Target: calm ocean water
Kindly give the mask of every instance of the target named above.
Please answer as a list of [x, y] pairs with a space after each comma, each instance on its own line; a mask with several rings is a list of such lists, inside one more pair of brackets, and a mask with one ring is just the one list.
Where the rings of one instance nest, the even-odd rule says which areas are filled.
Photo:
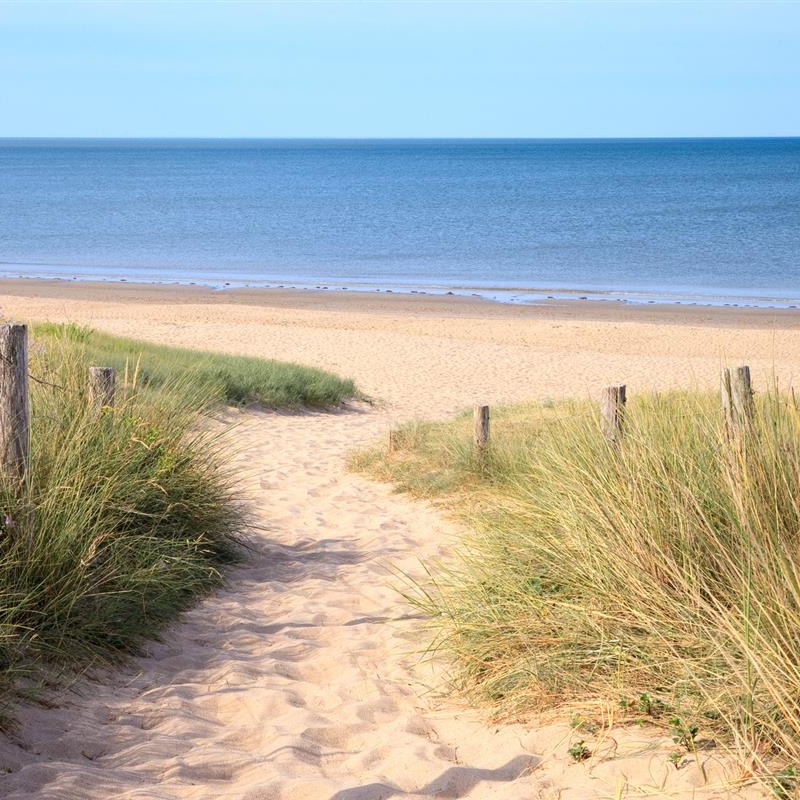
[[692, 301], [800, 305], [800, 138], [784, 139], [636, 140], [283, 140], [0, 140], [0, 275], [265, 286], [313, 286], [471, 292], [522, 302], [548, 295]]

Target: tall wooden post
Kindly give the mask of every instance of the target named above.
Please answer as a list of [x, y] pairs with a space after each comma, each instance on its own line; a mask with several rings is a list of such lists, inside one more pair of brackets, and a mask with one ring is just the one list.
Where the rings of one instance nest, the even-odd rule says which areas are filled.
[[115, 388], [115, 371], [113, 368], [101, 367], [90, 367], [88, 371], [88, 386], [90, 402], [94, 405], [101, 409], [106, 406], [113, 406], [114, 402]]
[[721, 400], [725, 416], [726, 430], [729, 441], [741, 444], [745, 433], [752, 423], [754, 412], [753, 396], [749, 366], [740, 366], [733, 372], [729, 369], [724, 369], [722, 373], [721, 388]]
[[613, 447], [619, 447], [621, 443], [626, 401], [626, 385], [605, 387], [601, 402], [601, 428], [605, 437]]
[[489, 436], [489, 405], [474, 405], [473, 420], [474, 444], [476, 449], [479, 453], [484, 452], [488, 444]]
[[0, 328], [0, 469], [7, 478], [21, 482], [24, 478], [29, 463], [29, 397], [28, 374], [27, 325], [3, 324]]

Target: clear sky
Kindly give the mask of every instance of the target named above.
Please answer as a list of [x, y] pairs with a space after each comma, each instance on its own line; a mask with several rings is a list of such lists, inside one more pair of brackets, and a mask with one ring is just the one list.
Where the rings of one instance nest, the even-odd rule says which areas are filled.
[[0, 136], [417, 137], [522, 137], [800, 135], [800, 2], [515, 2], [265, 2], [77, 3], [43, 2], [5, 3], [0, 0]]

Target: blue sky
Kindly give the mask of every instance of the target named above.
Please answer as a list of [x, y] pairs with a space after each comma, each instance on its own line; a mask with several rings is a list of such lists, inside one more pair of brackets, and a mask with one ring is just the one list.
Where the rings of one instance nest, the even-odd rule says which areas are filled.
[[29, 2], [0, 4], [0, 136], [489, 137], [800, 135], [800, 3], [504, 2], [79, 3]]

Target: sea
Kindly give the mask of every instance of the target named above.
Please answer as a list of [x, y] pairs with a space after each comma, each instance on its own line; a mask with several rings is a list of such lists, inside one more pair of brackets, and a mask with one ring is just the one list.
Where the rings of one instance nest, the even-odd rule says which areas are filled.
[[0, 277], [194, 284], [222, 290], [231, 287], [289, 287], [313, 289], [473, 294], [506, 302], [533, 303], [551, 298], [800, 308], [800, 138], [731, 138], [727, 139], [590, 139], [406, 140], [0, 139]]

